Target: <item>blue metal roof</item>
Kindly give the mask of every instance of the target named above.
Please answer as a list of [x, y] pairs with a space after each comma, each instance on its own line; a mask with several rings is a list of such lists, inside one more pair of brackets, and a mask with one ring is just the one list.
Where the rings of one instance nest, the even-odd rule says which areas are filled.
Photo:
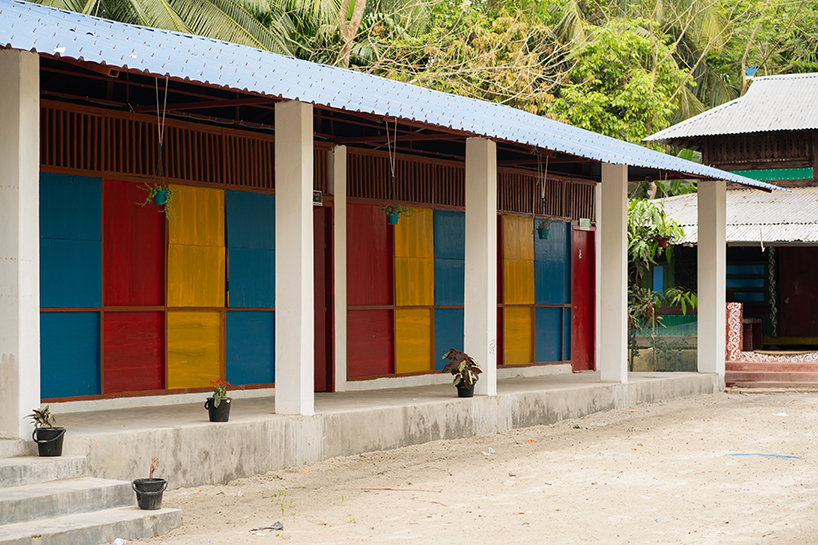
[[608, 163], [698, 175], [765, 189], [779, 189], [775, 186], [694, 163], [499, 104], [457, 96], [350, 70], [321, 65], [235, 44], [202, 37], [130, 25], [14, 0], [0, 0], [0, 43], [12, 48], [132, 70], [292, 100], [298, 100], [337, 109], [405, 119], [458, 130], [466, 133], [538, 147]]

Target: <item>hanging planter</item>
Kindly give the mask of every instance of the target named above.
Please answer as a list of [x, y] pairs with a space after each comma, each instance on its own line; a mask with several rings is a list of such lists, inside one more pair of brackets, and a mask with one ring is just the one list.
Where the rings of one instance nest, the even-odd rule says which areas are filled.
[[176, 217], [173, 208], [173, 197], [180, 189], [170, 189], [166, 186], [162, 184], [151, 184], [145, 183], [139, 187], [146, 191], [147, 195], [144, 201], [138, 204], [143, 207], [151, 204], [160, 207], [160, 212], [164, 212], [166, 219], [172, 219]]
[[659, 248], [666, 248], [668, 244], [669, 239], [665, 237], [656, 237], [656, 241]]
[[546, 218], [540, 220], [537, 225], [536, 229], [539, 239], [548, 239], [549, 229], [550, 229], [550, 225], [554, 220], [551, 218]]
[[168, 190], [161, 190], [156, 193], [153, 198], [154, 205], [161, 206], [165, 205], [167, 201], [168, 197]]
[[388, 205], [377, 208], [382, 211], [386, 214], [387, 218], [387, 225], [397, 225], [401, 214], [408, 216], [410, 216], [412, 209], [401, 205]]

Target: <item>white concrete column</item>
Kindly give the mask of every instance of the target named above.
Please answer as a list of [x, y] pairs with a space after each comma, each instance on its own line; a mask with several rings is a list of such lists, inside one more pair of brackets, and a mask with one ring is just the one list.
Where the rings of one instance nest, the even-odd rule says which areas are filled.
[[697, 282], [698, 302], [698, 338], [697, 345], [698, 371], [705, 373], [716, 373], [723, 377], [725, 373], [726, 343], [726, 313], [725, 298], [726, 266], [726, 184], [721, 181], [699, 181], [697, 197], [698, 213], [698, 278]]
[[29, 438], [33, 426], [23, 418], [40, 405], [40, 322], [39, 279], [39, 154], [40, 147], [39, 96], [39, 56], [34, 53], [11, 50], [0, 50], [0, 174], [0, 438]]
[[597, 225], [600, 241], [600, 290], [598, 296], [600, 300], [600, 338], [598, 363], [602, 381], [626, 383], [628, 378], [627, 357], [627, 166], [602, 163], [602, 193], [601, 202], [603, 225]]
[[334, 266], [334, 323], [335, 353], [334, 382], [336, 392], [345, 391], [347, 383], [347, 201], [347, 150], [345, 146], [335, 146], [329, 155], [329, 189], [333, 197], [333, 214], [334, 218], [333, 233], [334, 247], [333, 252]]
[[465, 300], [464, 349], [481, 367], [483, 372], [476, 384], [475, 393], [493, 396], [497, 393], [497, 208], [497, 188], [496, 143], [485, 138], [469, 138], [466, 143], [465, 186]]
[[312, 202], [314, 158], [313, 143], [313, 106], [297, 101], [280, 102], [275, 105], [276, 258], [275, 381], [275, 413], [309, 415], [314, 414], [314, 303], [313, 206]]

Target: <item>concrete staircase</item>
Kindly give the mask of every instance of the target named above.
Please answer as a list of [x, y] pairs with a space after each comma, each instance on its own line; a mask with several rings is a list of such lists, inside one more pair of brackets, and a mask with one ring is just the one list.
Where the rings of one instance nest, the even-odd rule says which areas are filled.
[[[102, 479], [87, 476], [85, 457], [54, 457], [18, 456], [0, 459], [0, 545], [93, 545], [111, 542], [117, 538], [129, 540], [151, 537], [164, 534], [181, 525], [181, 510], [168, 508], [152, 511], [141, 510], [137, 508], [130, 482]], [[10, 445], [1, 446], [0, 451], [13, 451], [14, 447]]]
[[756, 362], [726, 361], [725, 383], [726, 387], [745, 388], [758, 388], [818, 390], [818, 363], [812, 362]]

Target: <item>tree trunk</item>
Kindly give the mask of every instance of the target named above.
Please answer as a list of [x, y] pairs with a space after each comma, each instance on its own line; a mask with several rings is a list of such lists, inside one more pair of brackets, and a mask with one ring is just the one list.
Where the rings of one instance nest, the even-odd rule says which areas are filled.
[[343, 0], [342, 4], [338, 13], [338, 19], [339, 31], [342, 43], [336, 65], [346, 68], [349, 67], [352, 45], [358, 29], [362, 20], [366, 4], [366, 0], [352, 0], [355, 2], [351, 18], [348, 21], [346, 15], [349, 8], [349, 4], [351, 0]]

